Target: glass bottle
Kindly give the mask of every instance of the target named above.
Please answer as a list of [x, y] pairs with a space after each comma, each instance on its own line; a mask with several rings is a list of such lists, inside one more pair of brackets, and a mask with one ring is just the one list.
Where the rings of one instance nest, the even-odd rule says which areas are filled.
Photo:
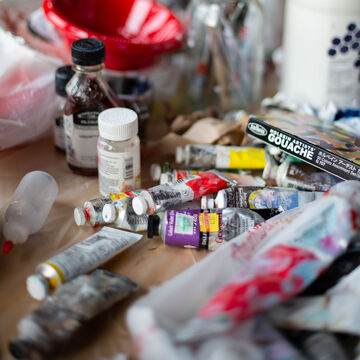
[[67, 95], [65, 89], [67, 84], [74, 74], [74, 72], [71, 65], [67, 65], [58, 68], [55, 73], [55, 90], [57, 95], [56, 99], [57, 111], [54, 121], [53, 127], [54, 143], [56, 149], [61, 152], [65, 152], [65, 145], [64, 122], [64, 106], [66, 102]]
[[125, 105], [110, 88], [108, 84], [103, 77], [102, 71], [104, 67], [105, 55], [105, 45], [100, 39], [90, 39], [81, 39], [72, 43], [71, 49], [72, 59], [74, 66], [75, 74], [66, 87], [68, 98], [65, 104], [64, 111], [64, 119], [65, 137], [67, 161], [70, 169], [79, 174], [86, 175], [97, 175], [97, 149], [98, 127], [98, 114], [105, 109]]

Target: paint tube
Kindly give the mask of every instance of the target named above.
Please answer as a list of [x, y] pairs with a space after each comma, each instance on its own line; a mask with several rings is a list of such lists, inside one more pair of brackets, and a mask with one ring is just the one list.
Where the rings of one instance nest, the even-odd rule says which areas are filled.
[[176, 206], [182, 203], [188, 202], [205, 195], [210, 194], [235, 184], [235, 181], [221, 174], [215, 170], [211, 170], [198, 175], [193, 175], [175, 182], [159, 185], [143, 191], [133, 200], [132, 205], [134, 210], [137, 215], [154, 214]]
[[290, 339], [294, 342], [309, 359], [314, 360], [347, 360], [349, 359], [344, 350], [341, 346], [340, 343], [335, 335], [325, 332], [291, 331], [288, 335]]
[[107, 223], [104, 219], [102, 215], [103, 208], [106, 204], [110, 204], [117, 199], [121, 199], [125, 197], [137, 196], [139, 192], [135, 191], [129, 191], [116, 194], [110, 194], [109, 196], [101, 197], [90, 200], [85, 201], [83, 207], [76, 207], [74, 210], [74, 218], [75, 222], [78, 226], [82, 226], [88, 223], [93, 227]]
[[[205, 329], [207, 337], [213, 335], [220, 331], [227, 331], [243, 320], [269, 308], [298, 294], [302, 291], [324, 271], [346, 248], [358, 230], [358, 215], [360, 211], [360, 183], [354, 180], [345, 186], [341, 183], [331, 189], [327, 195], [310, 204], [306, 205], [295, 212], [296, 216], [280, 231], [269, 222], [269, 230], [264, 237], [262, 228], [268, 227], [266, 222], [257, 226], [230, 243], [231, 251], [234, 256], [244, 257], [237, 245], [241, 239], [252, 238], [252, 244], [256, 238], [263, 238], [262, 242], [263, 246], [248, 260], [244, 262], [244, 266], [239, 266], [237, 271], [232, 273], [227, 281], [222, 283], [198, 311], [196, 317], [188, 321], [176, 335], [177, 339], [188, 341]], [[313, 311], [312, 316], [315, 322], [319, 315], [319, 312]], [[275, 224], [277, 218], [281, 219], [285, 215], [281, 214], [274, 218]], [[290, 318], [285, 315], [280, 318], [286, 321]], [[356, 318], [356, 325], [360, 323]]]
[[278, 186], [281, 186], [299, 189], [299, 190], [318, 191], [326, 191], [336, 184], [343, 181], [343, 180], [325, 172], [317, 172], [310, 174], [304, 172], [297, 166], [291, 162], [291, 159], [287, 159], [277, 168], [276, 173], [276, 182]]
[[20, 359], [43, 358], [50, 359], [49, 355], [70, 339], [72, 335], [88, 321], [100, 313], [106, 310], [121, 300], [127, 297], [138, 289], [138, 285], [127, 278], [123, 276], [115, 274], [105, 270], [97, 270], [91, 274], [79, 276], [60, 288], [51, 296], [46, 299], [42, 305], [20, 321], [18, 326], [19, 336], [11, 340], [9, 344], [9, 349], [13, 356]]
[[119, 228], [127, 230], [136, 231], [147, 231], [148, 215], [136, 215], [132, 207], [132, 204], [134, 197], [124, 197], [126, 198], [119, 199], [110, 204], [106, 204], [103, 209], [103, 217], [105, 222], [113, 225]]
[[[192, 175], [198, 175], [206, 171], [194, 170], [173, 169], [167, 165], [169, 164], [160, 165], [156, 164], [152, 164], [150, 172], [153, 180], [159, 180], [160, 184], [163, 184], [183, 179], [188, 177]], [[247, 174], [249, 173], [242, 170], [238, 170], [233, 172], [219, 172], [232, 179], [235, 180], [238, 185], [257, 186], [265, 186], [266, 182], [261, 178], [257, 176], [255, 177]]]
[[360, 265], [360, 241], [355, 241], [350, 245], [345, 254], [342, 255], [332, 263], [332, 265], [323, 273], [308, 287], [301, 294], [301, 296], [307, 296], [322, 295], [329, 289], [336, 285], [339, 280], [346, 275], [347, 275]]
[[295, 189], [271, 187], [264, 187], [237, 186], [235, 187], [231, 187], [219, 191], [215, 200], [215, 207], [220, 208], [234, 207], [237, 208], [263, 209], [268, 208], [281, 208], [286, 211], [287, 210], [298, 207], [315, 200], [324, 194], [320, 192], [313, 192], [299, 191]]
[[176, 163], [183, 164], [194, 168], [209, 167], [214, 167], [220, 169], [263, 169], [266, 164], [265, 153], [264, 148], [227, 146], [215, 145], [193, 145], [189, 144], [184, 147], [176, 147]]
[[215, 250], [224, 243], [232, 239], [238, 235], [263, 222], [264, 218], [252, 211], [247, 209], [243, 209], [227, 208], [229, 209], [217, 210], [168, 210], [161, 219], [156, 215], [149, 215], [148, 232], [148, 238], [152, 238], [155, 235], [160, 235], [165, 244], [186, 247], [201, 248], [211, 250]]
[[31, 296], [38, 300], [43, 300], [49, 292], [52, 292], [64, 283], [69, 281], [75, 277], [93, 270], [97, 267], [116, 255], [123, 251], [141, 239], [142, 235], [127, 232], [117, 229], [104, 227], [99, 231], [81, 242], [76, 244], [39, 265], [35, 269], [36, 274], [32, 275], [27, 278], [27, 289]]

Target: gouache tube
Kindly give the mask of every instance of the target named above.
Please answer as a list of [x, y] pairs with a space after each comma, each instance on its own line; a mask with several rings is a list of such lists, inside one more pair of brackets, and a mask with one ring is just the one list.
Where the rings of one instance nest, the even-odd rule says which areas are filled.
[[302, 190], [315, 191], [326, 191], [338, 183], [343, 181], [343, 180], [325, 172], [317, 172], [310, 174], [303, 172], [299, 167], [292, 163], [289, 158], [277, 168], [276, 175], [276, 182], [278, 186], [290, 187]]
[[63, 284], [80, 275], [96, 269], [100, 265], [129, 247], [141, 239], [142, 235], [122, 231], [122, 230], [106, 227], [81, 242], [56, 255], [47, 261], [37, 266], [35, 275], [32, 275], [27, 278], [27, 289], [31, 296], [38, 300], [43, 300], [49, 292], [53, 291]]
[[139, 286], [126, 277], [103, 270], [97, 270], [91, 274], [79, 276], [60, 288], [51, 296], [46, 299], [42, 305], [30, 314], [21, 320], [18, 326], [19, 336], [11, 340], [9, 344], [9, 350], [15, 358], [22, 359], [40, 359], [38, 358], [50, 359], [50, 355], [67, 341], [85, 323], [100, 313], [106, 310], [119, 301], [129, 296], [139, 288]]
[[210, 250], [216, 250], [219, 246], [255, 226], [263, 222], [264, 218], [258, 214], [248, 209], [241, 209], [229, 208], [221, 210], [217, 209], [209, 210], [167, 210], [161, 220], [157, 215], [149, 215], [148, 237], [151, 238], [155, 235], [160, 235], [165, 244], [185, 247], [202, 248]]
[[104, 206], [107, 204], [112, 204], [113, 201], [127, 197], [136, 196], [138, 192], [134, 191], [129, 191], [116, 194], [110, 194], [109, 196], [101, 197], [94, 199], [86, 201], [85, 202], [82, 208], [78, 207], [74, 208], [74, 218], [75, 222], [78, 226], [82, 226], [88, 223], [93, 227], [108, 223], [104, 219], [102, 214]]
[[167, 209], [192, 200], [208, 194], [210, 194], [235, 184], [236, 182], [215, 170], [211, 170], [198, 175], [193, 175], [181, 180], [153, 187], [147, 190], [142, 191], [138, 197], [134, 198], [132, 205], [135, 213], [138, 215], [152, 214], [164, 211]]
[[219, 191], [215, 200], [215, 204], [216, 208], [225, 208], [229, 207], [257, 209], [276, 208], [280, 208], [286, 211], [301, 206], [318, 198], [324, 194], [321, 192], [313, 192], [299, 191], [295, 189], [271, 187], [260, 187], [238, 186], [229, 188]]
[[220, 169], [264, 169], [266, 162], [265, 153], [264, 148], [227, 146], [215, 145], [193, 145], [189, 144], [184, 147], [176, 147], [176, 163], [183, 164], [194, 168], [209, 167], [214, 167]]

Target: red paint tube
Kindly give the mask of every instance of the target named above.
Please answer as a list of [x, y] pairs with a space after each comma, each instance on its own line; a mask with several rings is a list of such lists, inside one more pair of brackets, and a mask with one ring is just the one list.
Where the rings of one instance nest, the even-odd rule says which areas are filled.
[[132, 205], [135, 212], [138, 215], [152, 214], [160, 212], [183, 203], [191, 201], [202, 196], [214, 193], [237, 183], [235, 181], [215, 170], [211, 170], [200, 174], [190, 176], [184, 179], [156, 186], [141, 192], [138, 197], [134, 198]]

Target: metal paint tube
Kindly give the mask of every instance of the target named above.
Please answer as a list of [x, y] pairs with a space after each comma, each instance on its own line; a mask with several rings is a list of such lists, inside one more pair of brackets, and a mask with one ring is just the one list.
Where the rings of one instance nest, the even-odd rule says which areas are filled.
[[151, 238], [155, 235], [160, 235], [165, 244], [185, 247], [202, 248], [210, 250], [215, 250], [224, 243], [244, 232], [263, 222], [264, 218], [252, 211], [247, 209], [241, 209], [229, 208], [221, 210], [167, 210], [161, 220], [157, 215], [149, 216], [148, 237]]
[[141, 192], [139, 196], [134, 199], [132, 203], [135, 213], [139, 215], [159, 213], [183, 203], [185, 203], [208, 194], [214, 193], [229, 186], [237, 184], [236, 182], [215, 170], [211, 170], [201, 174], [189, 176], [188, 178], [182, 179], [174, 182], [156, 186]]
[[112, 203], [104, 206], [102, 215], [105, 222], [113, 225], [119, 228], [127, 230], [136, 231], [147, 231], [148, 215], [137, 215], [132, 208], [132, 204], [134, 197], [126, 197], [121, 199], [116, 200]]
[[277, 169], [276, 174], [276, 181], [278, 186], [281, 186], [299, 189], [299, 190], [318, 191], [326, 191], [338, 183], [344, 181], [336, 177], [325, 172], [317, 172], [310, 174], [303, 172], [299, 167], [292, 163], [290, 159], [288, 159], [280, 165]]
[[313, 192], [299, 191], [295, 189], [271, 187], [264, 187], [236, 186], [237, 187], [232, 187], [219, 191], [215, 201], [215, 207], [220, 208], [232, 207], [239, 208], [261, 209], [270, 208], [281, 208], [285, 211], [305, 204], [315, 200], [324, 194], [320, 192]]
[[[197, 175], [202, 173], [205, 171], [187, 170], [180, 170], [174, 169], [167, 172], [161, 173], [160, 180], [160, 185], [170, 182], [176, 181], [182, 179], [192, 175]], [[228, 173], [220, 172], [231, 179], [235, 180], [238, 185], [257, 186], [265, 186], [266, 182], [262, 178], [249, 175], [232, 173]]]
[[46, 261], [36, 267], [36, 274], [32, 275], [27, 278], [27, 289], [31, 296], [38, 300], [44, 299], [48, 293], [53, 291], [63, 284], [82, 274], [86, 273], [93, 270], [113, 257], [126, 249], [141, 239], [142, 235], [126, 232], [121, 230], [108, 227], [104, 227], [99, 231], [81, 242], [76, 244]]
[[189, 144], [184, 147], [176, 147], [176, 163], [182, 164], [195, 168], [208, 167], [212, 167], [220, 169], [263, 169], [266, 164], [265, 152], [263, 148], [227, 146], [215, 145], [193, 145]]
[[47, 298], [41, 306], [20, 321], [18, 325], [19, 336], [11, 340], [9, 344], [9, 350], [15, 358], [24, 359], [36, 359], [43, 358], [50, 359], [49, 355], [65, 343], [85, 323], [100, 313], [106, 310], [121, 300], [127, 297], [138, 289], [138, 285], [127, 278], [123, 276], [115, 274], [105, 270], [97, 270], [91, 274], [79, 276], [60, 288], [51, 296]]
[[94, 199], [86, 201], [85, 202], [82, 208], [78, 207], [74, 208], [74, 218], [75, 222], [78, 226], [82, 226], [88, 223], [93, 227], [107, 223], [104, 219], [102, 215], [103, 208], [106, 204], [110, 204], [117, 199], [121, 199], [125, 197], [137, 196], [140, 192], [134, 191], [129, 191], [116, 194], [110, 194], [109, 196], [101, 197]]

